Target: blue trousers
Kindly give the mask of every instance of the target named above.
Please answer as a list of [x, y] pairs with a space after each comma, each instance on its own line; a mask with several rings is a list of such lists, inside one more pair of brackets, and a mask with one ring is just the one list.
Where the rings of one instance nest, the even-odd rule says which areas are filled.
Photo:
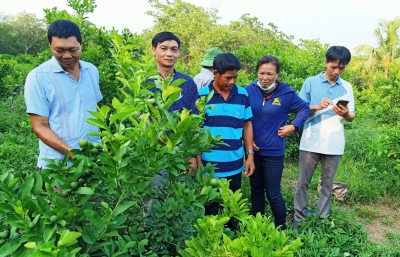
[[284, 156], [275, 157], [261, 156], [256, 153], [254, 157], [255, 165], [256, 168], [254, 174], [250, 177], [251, 195], [252, 210], [253, 216], [259, 212], [264, 215], [265, 214], [266, 200], [266, 196], [271, 208], [276, 226], [281, 226], [281, 229], [286, 229], [286, 207], [281, 192], [281, 181], [284, 164]]

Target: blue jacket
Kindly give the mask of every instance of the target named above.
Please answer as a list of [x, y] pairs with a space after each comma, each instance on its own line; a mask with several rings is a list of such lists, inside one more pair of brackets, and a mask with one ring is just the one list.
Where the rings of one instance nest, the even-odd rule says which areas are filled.
[[297, 95], [294, 89], [290, 88], [288, 84], [283, 83], [279, 83], [269, 99], [264, 99], [260, 89], [257, 84], [257, 79], [245, 87], [248, 93], [250, 104], [253, 114], [253, 118], [252, 122], [253, 126], [254, 140], [255, 144], [260, 148], [258, 154], [264, 156], [283, 156], [284, 154], [286, 139], [278, 137], [278, 129], [283, 126], [287, 125], [287, 120], [289, 113], [296, 113], [296, 118], [291, 123], [296, 128], [296, 132], [304, 124], [310, 113], [310, 108], [308, 104]]

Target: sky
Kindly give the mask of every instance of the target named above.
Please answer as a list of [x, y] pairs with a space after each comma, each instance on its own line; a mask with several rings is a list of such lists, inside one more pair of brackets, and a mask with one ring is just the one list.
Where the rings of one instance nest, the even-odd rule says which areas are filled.
[[[281, 31], [287, 35], [294, 36], [296, 43], [300, 39], [316, 39], [320, 42], [332, 45], [343, 45], [353, 52], [355, 47], [362, 44], [366, 44], [376, 47], [378, 43], [373, 33], [381, 20], [389, 21], [400, 16], [400, 1], [396, 0], [337, 0], [333, 1], [327, 0], [183, 0], [195, 5], [207, 8], [213, 7], [219, 9], [218, 14], [221, 18], [217, 23], [222, 24], [227, 24], [231, 21], [239, 19], [241, 15], [247, 13], [252, 17], [257, 17], [265, 26], [269, 23], [273, 23]], [[90, 21], [99, 26], [104, 26], [109, 29], [113, 27], [119, 30], [127, 27], [133, 32], [139, 33], [153, 25], [153, 18], [144, 13], [152, 9], [147, 0], [96, 0], [97, 7], [93, 14], [88, 15]], [[55, 7], [73, 12], [68, 6], [66, 0], [0, 0], [0, 15], [16, 14], [23, 11], [34, 13], [40, 18], [44, 17], [43, 9]]]

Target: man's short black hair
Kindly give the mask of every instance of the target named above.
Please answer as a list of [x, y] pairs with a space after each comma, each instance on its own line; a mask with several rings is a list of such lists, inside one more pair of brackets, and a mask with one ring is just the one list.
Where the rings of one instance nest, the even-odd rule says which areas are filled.
[[343, 64], [346, 65], [350, 62], [351, 58], [351, 54], [349, 50], [346, 47], [342, 46], [330, 46], [326, 53], [326, 61], [328, 62], [332, 62], [338, 60], [339, 60], [339, 65]]
[[221, 53], [216, 56], [213, 62], [213, 69], [217, 71], [219, 74], [223, 74], [228, 71], [232, 71], [234, 70], [239, 71], [241, 68], [241, 63], [237, 56], [235, 54], [228, 52], [224, 53]]
[[155, 49], [161, 43], [165, 41], [173, 40], [177, 42], [178, 46], [179, 49], [181, 44], [179, 37], [174, 34], [171, 32], [167, 31], [163, 31], [155, 35], [152, 40], [152, 45]]
[[74, 22], [67, 20], [57, 20], [50, 24], [48, 31], [48, 40], [51, 45], [52, 39], [52, 37], [64, 38], [68, 38], [74, 36], [75, 36], [77, 40], [81, 45], [82, 42], [82, 38], [79, 27]]

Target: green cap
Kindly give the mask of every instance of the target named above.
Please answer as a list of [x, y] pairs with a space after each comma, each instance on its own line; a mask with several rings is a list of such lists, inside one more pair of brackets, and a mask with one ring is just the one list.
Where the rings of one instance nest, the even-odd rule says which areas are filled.
[[214, 59], [218, 54], [224, 52], [218, 47], [213, 47], [206, 50], [205, 59], [199, 64], [203, 66], [212, 67], [213, 65], [213, 61]]

